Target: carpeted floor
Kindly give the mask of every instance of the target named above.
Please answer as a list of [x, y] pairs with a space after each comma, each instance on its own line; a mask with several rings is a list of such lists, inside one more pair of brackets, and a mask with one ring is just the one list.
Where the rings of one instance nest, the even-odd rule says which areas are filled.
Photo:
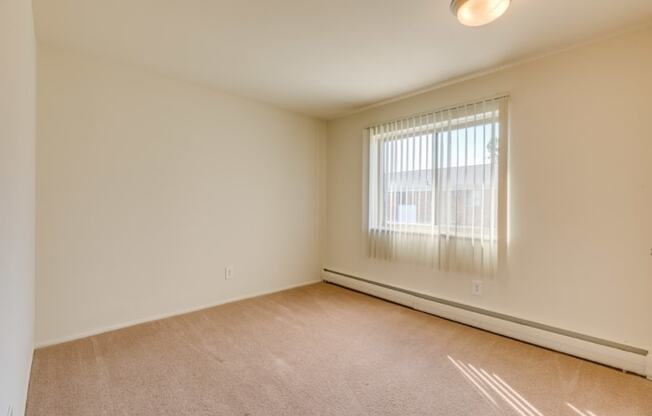
[[125, 415], [161, 416], [166, 415], [407, 415], [534, 416], [652, 416], [652, 382], [605, 367], [484, 332], [328, 284], [322, 283], [133, 327], [35, 351], [27, 412], [28, 416]]

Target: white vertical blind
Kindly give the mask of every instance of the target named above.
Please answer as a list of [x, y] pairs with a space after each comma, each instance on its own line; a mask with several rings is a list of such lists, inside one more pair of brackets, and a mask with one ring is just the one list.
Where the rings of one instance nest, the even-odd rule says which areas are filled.
[[424, 263], [449, 271], [489, 274], [496, 273], [499, 246], [504, 237], [504, 202], [505, 162], [507, 127], [507, 96], [479, 101], [376, 125], [369, 128], [368, 227], [369, 254], [373, 257], [390, 260], [402, 259]]

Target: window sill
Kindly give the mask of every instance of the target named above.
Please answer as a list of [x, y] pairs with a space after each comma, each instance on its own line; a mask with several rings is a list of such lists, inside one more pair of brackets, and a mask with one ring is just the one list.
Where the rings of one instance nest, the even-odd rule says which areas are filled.
[[[445, 232], [434, 232], [422, 230], [410, 229], [401, 230], [375, 227], [369, 229], [369, 233], [389, 234], [400, 235], [409, 235], [419, 237], [426, 237], [454, 239], [482, 240], [487, 241], [496, 240], [495, 238], [487, 237], [482, 237], [480, 232], [472, 234], [468, 233], [458, 233], [454, 234]], [[491, 235], [488, 231], [483, 235]]]

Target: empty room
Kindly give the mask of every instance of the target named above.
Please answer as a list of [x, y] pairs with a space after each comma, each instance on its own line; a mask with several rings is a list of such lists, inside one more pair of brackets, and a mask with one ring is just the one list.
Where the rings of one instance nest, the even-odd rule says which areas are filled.
[[638, 416], [652, 416], [652, 0], [0, 0], [0, 416]]

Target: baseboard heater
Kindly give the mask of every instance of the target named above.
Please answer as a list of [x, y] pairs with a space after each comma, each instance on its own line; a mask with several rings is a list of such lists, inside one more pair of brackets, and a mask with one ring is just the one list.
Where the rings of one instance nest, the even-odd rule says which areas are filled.
[[356, 290], [424, 312], [526, 342], [603, 364], [652, 379], [652, 357], [648, 350], [548, 325], [437, 297], [325, 268], [321, 276], [325, 281]]

